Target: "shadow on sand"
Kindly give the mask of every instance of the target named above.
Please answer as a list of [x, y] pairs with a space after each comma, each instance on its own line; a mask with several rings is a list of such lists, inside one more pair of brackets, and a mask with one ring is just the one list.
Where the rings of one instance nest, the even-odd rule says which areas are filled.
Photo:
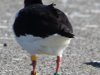
[[91, 61], [90, 62], [86, 62], [83, 64], [94, 66], [92, 67], [100, 68], [100, 61]]

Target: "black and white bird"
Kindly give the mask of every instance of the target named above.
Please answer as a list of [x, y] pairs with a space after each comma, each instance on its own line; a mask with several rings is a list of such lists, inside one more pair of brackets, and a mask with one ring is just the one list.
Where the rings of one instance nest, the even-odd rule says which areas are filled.
[[24, 8], [23, 8], [18, 12], [17, 16], [13, 25], [13, 29], [14, 31], [15, 37], [17, 41], [23, 49], [27, 50], [31, 55], [32, 62], [33, 68], [32, 75], [36, 75], [36, 66], [37, 54], [45, 54], [55, 56], [57, 56], [57, 62], [56, 71], [54, 75], [59, 75], [58, 73], [60, 68], [61, 60], [63, 51], [66, 49], [72, 38], [74, 38], [73, 30], [71, 25], [67, 17], [63, 12], [58, 9], [54, 7], [55, 5], [56, 4], [44, 5], [41, 0], [24, 0]]

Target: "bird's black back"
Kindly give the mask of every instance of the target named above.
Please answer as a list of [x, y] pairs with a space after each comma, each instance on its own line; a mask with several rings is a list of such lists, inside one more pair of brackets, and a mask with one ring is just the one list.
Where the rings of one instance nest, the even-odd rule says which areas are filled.
[[74, 37], [73, 32], [72, 26], [71, 25], [66, 15], [61, 11], [53, 7], [53, 4], [49, 5], [37, 4], [33, 5], [32, 5], [24, 8], [19, 11], [18, 15], [15, 20], [14, 25], [13, 24], [14, 31], [16, 35], [17, 36], [29, 34], [35, 36], [36, 36], [44, 38], [54, 34], [59, 34], [66, 37], [72, 38]]

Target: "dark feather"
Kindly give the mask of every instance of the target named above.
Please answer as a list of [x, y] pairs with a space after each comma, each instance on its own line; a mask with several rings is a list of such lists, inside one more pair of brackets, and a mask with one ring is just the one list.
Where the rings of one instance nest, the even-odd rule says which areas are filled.
[[38, 36], [44, 38], [54, 34], [59, 34], [66, 37], [72, 38], [74, 37], [73, 32], [72, 26], [71, 25], [67, 17], [63, 12], [58, 9], [55, 8], [53, 4], [49, 5], [37, 4], [33, 5], [31, 5], [20, 10], [17, 17], [16, 18], [13, 26], [15, 34], [16, 34], [16, 36], [24, 35], [29, 34], [34, 36]]

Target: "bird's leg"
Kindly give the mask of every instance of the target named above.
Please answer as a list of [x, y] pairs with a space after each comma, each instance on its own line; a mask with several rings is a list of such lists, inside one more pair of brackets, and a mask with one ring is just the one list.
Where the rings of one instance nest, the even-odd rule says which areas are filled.
[[57, 56], [56, 65], [57, 63], [56, 69], [56, 73], [53, 75], [60, 75], [58, 73], [60, 69], [62, 58], [63, 57]]
[[36, 55], [35, 55], [31, 56], [32, 63], [33, 69], [33, 71], [31, 73], [31, 75], [36, 75], [36, 64], [37, 60], [36, 62], [37, 58]]

